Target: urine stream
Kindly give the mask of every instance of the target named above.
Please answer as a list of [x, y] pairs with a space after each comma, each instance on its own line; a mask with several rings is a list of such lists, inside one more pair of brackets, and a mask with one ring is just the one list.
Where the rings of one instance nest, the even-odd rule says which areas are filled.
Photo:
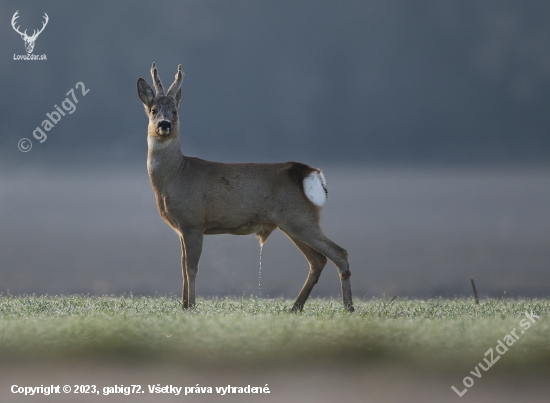
[[262, 256], [263, 244], [260, 244], [260, 257], [259, 274], [259, 297], [262, 297], [261, 282], [262, 261]]

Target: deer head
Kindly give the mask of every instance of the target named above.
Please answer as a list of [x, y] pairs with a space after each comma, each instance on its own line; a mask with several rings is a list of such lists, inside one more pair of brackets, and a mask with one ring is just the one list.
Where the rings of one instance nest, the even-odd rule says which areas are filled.
[[31, 54], [34, 48], [35, 42], [40, 33], [43, 31], [49, 20], [49, 18], [47, 14], [44, 15], [45, 20], [42, 27], [39, 31], [33, 30], [33, 34], [29, 37], [26, 33], [26, 29], [24, 32], [20, 32], [18, 27], [16, 27], [16, 19], [19, 18], [18, 12], [17, 10], [13, 17], [11, 22], [14, 30], [21, 35], [22, 39], [25, 41], [25, 45], [27, 53]]
[[170, 87], [167, 93], [165, 94], [163, 85], [158, 75], [158, 71], [154, 62], [151, 69], [154, 86], [156, 90], [156, 96], [147, 82], [142, 78], [138, 78], [137, 87], [139, 96], [145, 106], [146, 113], [149, 118], [149, 122], [148, 135], [162, 142], [163, 141], [177, 137], [179, 130], [179, 118], [177, 112], [181, 98], [181, 86], [184, 75], [181, 69], [181, 65], [178, 66], [178, 71], [175, 77], [175, 81]]

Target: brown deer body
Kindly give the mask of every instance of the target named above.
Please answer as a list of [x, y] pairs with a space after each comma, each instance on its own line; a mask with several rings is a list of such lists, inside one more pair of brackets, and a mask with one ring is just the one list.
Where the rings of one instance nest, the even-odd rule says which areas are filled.
[[137, 83], [138, 93], [144, 105], [149, 118], [148, 137], [148, 170], [161, 216], [180, 236], [182, 251], [183, 290], [182, 303], [184, 309], [195, 307], [195, 283], [204, 235], [225, 233], [239, 235], [257, 234], [262, 245], [274, 229], [279, 228], [287, 235], [306, 257], [310, 265], [309, 275], [293, 306], [292, 311], [298, 311], [302, 309], [313, 287], [317, 282], [328, 258], [336, 265], [340, 274], [343, 302], [348, 310], [353, 311], [349, 269], [347, 252], [329, 239], [323, 232], [320, 225], [321, 207], [326, 197], [326, 186], [322, 172], [318, 169], [297, 162], [277, 163], [219, 163], [182, 155], [179, 137], [179, 120], [177, 111], [181, 97], [181, 86], [183, 75], [180, 64], [175, 82], [165, 94], [154, 63], [151, 71], [157, 93], [140, 77]]

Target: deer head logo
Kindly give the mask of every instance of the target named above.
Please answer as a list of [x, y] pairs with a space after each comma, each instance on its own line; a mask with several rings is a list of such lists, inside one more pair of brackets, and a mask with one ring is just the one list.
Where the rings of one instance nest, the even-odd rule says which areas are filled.
[[13, 17], [11, 22], [14, 30], [21, 35], [22, 39], [25, 41], [25, 45], [27, 53], [32, 53], [34, 48], [35, 42], [40, 33], [43, 31], [48, 22], [49, 18], [47, 14], [44, 15], [45, 20], [42, 27], [39, 31], [33, 30], [33, 34], [29, 37], [26, 33], [26, 29], [24, 32], [20, 32], [18, 27], [16, 27], [16, 19], [19, 18], [18, 12], [17, 10]]

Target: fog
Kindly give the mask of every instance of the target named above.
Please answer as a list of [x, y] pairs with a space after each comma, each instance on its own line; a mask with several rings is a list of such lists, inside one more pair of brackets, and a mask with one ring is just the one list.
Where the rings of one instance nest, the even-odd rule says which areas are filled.
[[[429, 169], [361, 168], [341, 170], [329, 167], [325, 171], [329, 186], [329, 198], [323, 210], [323, 227], [328, 236], [349, 251], [353, 290], [357, 297], [450, 297], [471, 295], [470, 278], [474, 278], [481, 296], [548, 296], [550, 247], [550, 169]], [[60, 171], [25, 172], [1, 177], [0, 214], [3, 229], [0, 236], [1, 292], [52, 294], [88, 293], [92, 294], [179, 295], [181, 291], [181, 257], [179, 237], [160, 217], [144, 164], [131, 172], [71, 173]], [[198, 296], [260, 296], [259, 273], [259, 242], [254, 236], [206, 235], [197, 281]], [[307, 261], [281, 231], [275, 231], [264, 245], [262, 257], [261, 296], [295, 298], [308, 273]], [[312, 295], [337, 298], [340, 292], [337, 270], [329, 263]]]

